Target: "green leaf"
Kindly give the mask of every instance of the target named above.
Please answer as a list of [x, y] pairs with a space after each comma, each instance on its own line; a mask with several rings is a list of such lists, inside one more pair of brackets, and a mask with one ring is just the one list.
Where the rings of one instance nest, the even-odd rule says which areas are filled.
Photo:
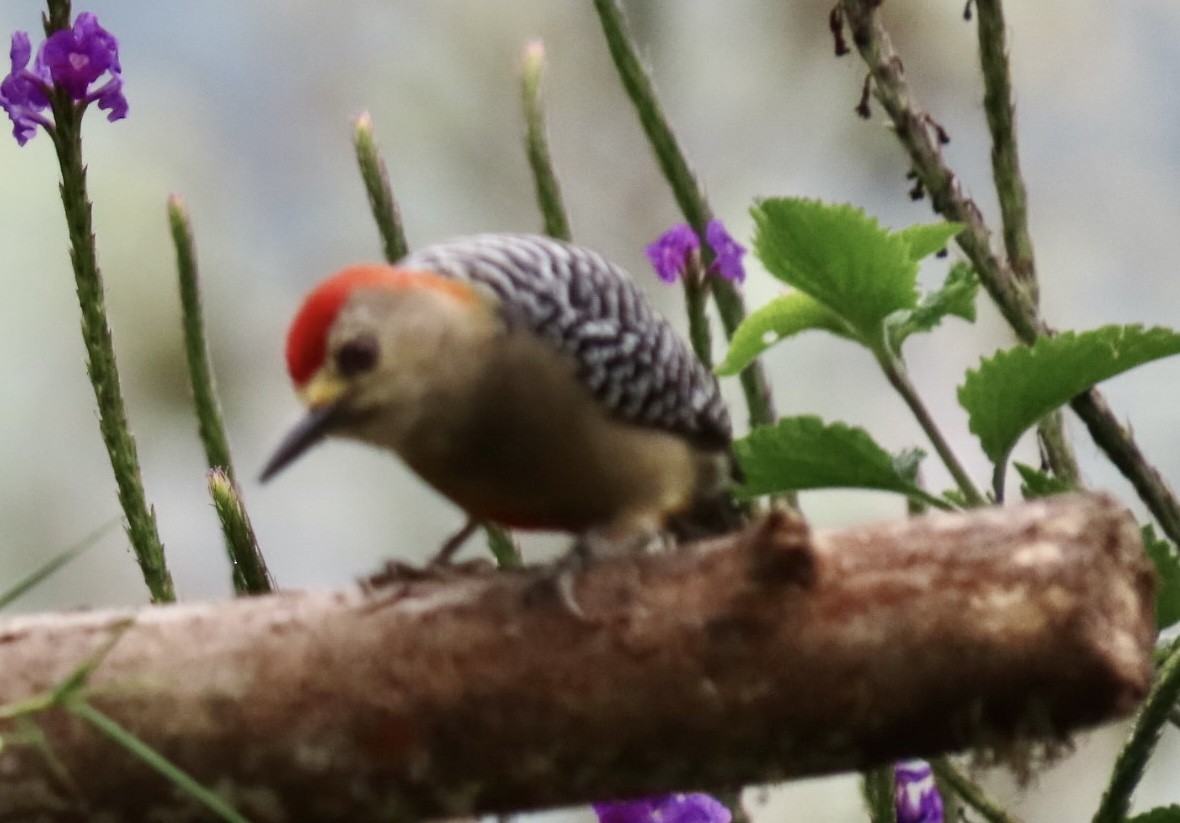
[[965, 225], [957, 223], [941, 221], [933, 223], [912, 225], [894, 233], [906, 242], [910, 250], [911, 260], [918, 261], [945, 248], [950, 239], [962, 231]]
[[31, 573], [0, 594], [0, 609], [6, 607], [93, 546], [120, 523], [120, 518], [114, 518], [96, 529], [73, 546], [53, 556]]
[[958, 392], [959, 403], [968, 411], [970, 429], [979, 438], [986, 455], [998, 465], [1005, 460], [1021, 434], [1044, 416], [1091, 386], [1147, 362], [1180, 353], [1180, 334], [1165, 328], [1146, 329], [1138, 325], [1120, 326], [1112, 325], [1085, 332], [1066, 332], [1054, 337], [1039, 338], [1032, 347], [1019, 346], [999, 352], [981, 362], [977, 369], [970, 370]]
[[[735, 442], [734, 451], [746, 478], [738, 494], [747, 498], [766, 494], [811, 489], [840, 488], [862, 488], [894, 492], [918, 498], [931, 505], [946, 509], [946, 503], [924, 492], [902, 474], [893, 456], [880, 446], [862, 429], [839, 423], [826, 424], [815, 415], [780, 419], [776, 425], [757, 428], [746, 437]], [[903, 459], [902, 471], [907, 469]]]
[[1157, 628], [1162, 631], [1180, 622], [1180, 554], [1170, 542], [1156, 536], [1153, 526], [1149, 524], [1142, 527], [1141, 532], [1145, 550], [1155, 566], [1160, 577], [1160, 586], [1157, 592], [1156, 609]]
[[500, 568], [519, 568], [522, 564], [520, 551], [509, 531], [493, 524], [484, 524], [484, 531], [489, 549], [495, 558]]
[[979, 283], [973, 268], [965, 262], [959, 262], [952, 266], [942, 286], [936, 290], [923, 295], [917, 307], [911, 310], [903, 310], [890, 317], [888, 322], [891, 345], [896, 353], [904, 342], [911, 334], [933, 331], [946, 316], [955, 316], [971, 322], [975, 320], [975, 301]]
[[1014, 466], [1022, 480], [1021, 490], [1023, 498], [1027, 500], [1042, 498], [1075, 491], [1076, 487], [1068, 481], [1028, 465], [1017, 462]]
[[229, 823], [249, 823], [246, 818], [234, 809], [227, 800], [218, 793], [207, 788], [119, 723], [89, 703], [79, 700], [70, 703], [67, 708], [74, 714], [90, 723], [94, 728], [170, 781], [178, 789], [203, 805], [218, 818]]
[[844, 337], [849, 337], [848, 329], [839, 316], [805, 293], [793, 292], [778, 297], [745, 318], [733, 334], [725, 360], [715, 370], [718, 375], [727, 376], [739, 373], [766, 349], [791, 336], [812, 329], [823, 329]]
[[892, 312], [917, 306], [917, 264], [911, 257], [911, 248], [906, 239], [887, 230], [861, 210], [848, 205], [834, 205], [806, 199], [782, 198], [762, 200], [751, 209], [756, 225], [754, 244], [757, 255], [770, 273], [819, 301], [849, 323], [865, 344], [876, 345], [881, 324]]
[[1128, 819], [1126, 823], [1180, 823], [1180, 805], [1175, 804], [1165, 807], [1158, 807], [1147, 812], [1140, 814]]

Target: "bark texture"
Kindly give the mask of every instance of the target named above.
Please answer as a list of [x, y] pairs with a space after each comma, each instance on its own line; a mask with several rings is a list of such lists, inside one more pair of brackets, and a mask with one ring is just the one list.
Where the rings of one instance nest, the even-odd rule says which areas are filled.
[[[1150, 687], [1155, 580], [1131, 516], [1109, 496], [1074, 496], [960, 515], [942, 514], [845, 530], [813, 532], [787, 514], [775, 513], [740, 534], [659, 556], [602, 561], [575, 575], [574, 588], [584, 619], [561, 603], [548, 570], [474, 573], [450, 579], [395, 582], [377, 589], [281, 594], [215, 604], [29, 616], [0, 623], [0, 704], [53, 688], [130, 618], [133, 623], [91, 676], [92, 702], [232, 803], [253, 822], [395, 820], [538, 808], [676, 789], [711, 789], [864, 767], [896, 758], [1063, 735], [1129, 713]], [[37, 716], [65, 775], [32, 746], [7, 745], [0, 753], [0, 820], [200, 820], [207, 814], [156, 774], [71, 714], [55, 709]]]

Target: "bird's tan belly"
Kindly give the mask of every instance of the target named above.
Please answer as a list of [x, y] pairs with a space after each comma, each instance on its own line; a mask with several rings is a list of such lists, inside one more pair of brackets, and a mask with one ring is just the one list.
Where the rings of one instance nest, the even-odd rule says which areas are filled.
[[550, 529], [579, 532], [602, 527], [623, 531], [659, 527], [667, 515], [686, 507], [693, 497], [696, 472], [694, 449], [674, 435], [617, 422], [604, 414], [578, 415], [559, 421], [530, 413], [506, 418], [486, 417], [452, 440], [440, 432], [425, 436], [402, 456], [425, 480], [474, 517], [518, 528]]

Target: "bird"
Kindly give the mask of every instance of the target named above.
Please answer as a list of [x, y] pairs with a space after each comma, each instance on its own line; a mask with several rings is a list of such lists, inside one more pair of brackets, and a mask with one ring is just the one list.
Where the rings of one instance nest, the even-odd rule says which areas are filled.
[[[547, 237], [522, 234], [482, 234], [448, 241], [413, 252], [394, 264], [355, 264], [335, 273], [313, 288], [294, 317], [286, 341], [286, 367], [307, 414], [286, 435], [261, 473], [265, 482], [326, 437], [350, 438], [392, 451], [422, 479], [469, 516], [459, 544], [481, 522], [517, 529], [567, 532], [577, 536], [579, 546], [642, 546], [659, 535], [699, 536], [738, 527], [741, 515], [730, 491], [735, 474], [731, 421], [716, 380], [623, 269], [587, 248]], [[444, 545], [433, 562], [447, 563], [458, 545]]]

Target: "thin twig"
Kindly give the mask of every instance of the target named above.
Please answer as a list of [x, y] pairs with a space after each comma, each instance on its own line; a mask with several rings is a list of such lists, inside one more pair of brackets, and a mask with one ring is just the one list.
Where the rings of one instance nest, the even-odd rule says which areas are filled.
[[881, 346], [879, 351], [875, 352], [878, 362], [889, 382], [903, 399], [930, 440], [943, 463], [951, 474], [970, 506], [981, 506], [986, 504], [986, 500], [980, 492], [944, 437], [909, 378], [903, 364], [888, 351], [887, 347]]
[[[220, 474], [222, 491], [213, 493], [214, 503], [220, 517], [228, 554], [233, 568], [233, 582], [237, 593], [260, 593], [272, 591], [274, 587], [240, 496], [211, 365], [199, 288], [199, 277], [192, 231], [188, 214], [180, 197], [172, 196], [168, 202], [169, 223], [176, 253], [186, 357], [200, 437], [209, 469]], [[236, 515], [227, 520], [226, 513], [232, 508]]]
[[[1009, 265], [1014, 276], [1026, 285], [1028, 298], [1035, 307], [1039, 302], [1039, 289], [1028, 217], [1027, 193], [1020, 167], [1006, 38], [1006, 28], [1001, 0], [984, 0], [977, 4], [980, 59], [985, 88], [984, 105], [992, 141], [991, 155], [994, 181], [1000, 206], [1004, 243]], [[1057, 409], [1038, 424], [1039, 439], [1051, 469], [1055, 475], [1077, 486], [1080, 477], [1075, 454], [1065, 432], [1062, 414]]]
[[[945, 164], [931, 118], [917, 106], [905, 80], [901, 61], [879, 19], [874, 0], [839, 0], [854, 44], [873, 76], [875, 96], [886, 111], [918, 177], [929, 194], [935, 210], [948, 220], [964, 223], [964, 229], [956, 238], [999, 310], [1022, 342], [1029, 344], [1053, 330], [1042, 320], [1025, 284], [1018, 279], [1004, 260], [991, 249], [989, 230], [976, 203], [966, 194], [953, 171]], [[1132, 484], [1168, 536], [1180, 542], [1180, 503], [1158, 470], [1144, 456], [1128, 429], [1122, 426], [1097, 388], [1092, 388], [1071, 401], [1071, 407], [1082, 418], [1096, 444]]]
[[975, 5], [978, 12], [978, 37], [983, 78], [985, 88], [984, 105], [992, 141], [991, 160], [1002, 217], [1004, 245], [1013, 276], [1027, 284], [1029, 297], [1035, 303], [1038, 298], [1033, 246], [1028, 226], [1027, 194], [1019, 163], [1006, 40], [1006, 29], [1001, 0], [982, 0]]

